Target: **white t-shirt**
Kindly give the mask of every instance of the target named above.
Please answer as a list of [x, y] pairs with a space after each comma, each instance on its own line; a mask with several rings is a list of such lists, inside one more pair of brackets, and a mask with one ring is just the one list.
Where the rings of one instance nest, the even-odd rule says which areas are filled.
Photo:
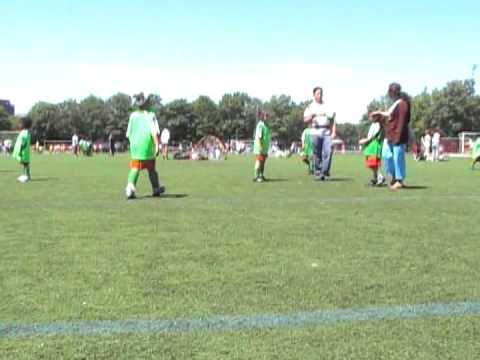
[[373, 138], [378, 134], [381, 129], [381, 127], [379, 123], [377, 122], [373, 122], [370, 126], [368, 132], [367, 137], [369, 140]]
[[424, 146], [429, 147], [430, 147], [431, 143], [431, 136], [428, 134], [427, 133], [424, 137]]
[[75, 133], [72, 137], [72, 146], [77, 146], [79, 142], [78, 136]]
[[160, 140], [162, 144], [168, 144], [170, 137], [170, 133], [168, 129], [166, 128], [164, 128], [161, 133], [161, 138]]
[[330, 132], [330, 120], [333, 118], [334, 114], [329, 107], [324, 104], [320, 104], [314, 100], [309, 104], [304, 113], [304, 118], [309, 116], [314, 115], [312, 122], [313, 122], [313, 126], [311, 129], [311, 135], [322, 135]]
[[440, 133], [436, 132], [433, 134], [432, 141], [432, 146], [438, 146], [440, 142]]

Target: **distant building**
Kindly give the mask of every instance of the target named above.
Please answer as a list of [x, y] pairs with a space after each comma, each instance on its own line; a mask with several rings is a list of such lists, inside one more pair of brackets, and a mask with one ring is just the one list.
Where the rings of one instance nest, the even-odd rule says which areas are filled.
[[6, 111], [9, 115], [15, 115], [15, 109], [13, 104], [11, 104], [9, 100], [4, 100], [0, 99], [0, 106], [2, 106]]

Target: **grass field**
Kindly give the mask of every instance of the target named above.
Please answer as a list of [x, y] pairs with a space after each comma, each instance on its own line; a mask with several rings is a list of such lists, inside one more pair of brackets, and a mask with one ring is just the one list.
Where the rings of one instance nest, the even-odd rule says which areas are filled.
[[32, 158], [32, 183], [16, 183], [20, 168], [12, 159], [0, 157], [0, 359], [418, 359], [480, 359], [480, 317], [479, 313], [357, 321], [344, 321], [315, 325], [251, 327], [159, 332], [139, 331], [74, 335], [67, 333], [13, 335], [7, 330], [15, 325], [43, 324], [55, 328], [57, 322], [71, 324], [82, 321], [213, 319], [219, 316], [285, 316], [289, 314], [427, 304], [480, 303], [479, 228], [476, 217], [480, 203], [480, 171], [470, 171], [467, 159], [437, 164], [408, 162], [408, 183], [412, 188], [393, 193], [386, 188], [366, 188], [368, 175], [360, 156], [335, 156], [332, 182], [313, 182], [298, 158], [268, 160], [266, 175], [274, 181], [262, 184], [252, 183], [253, 157], [233, 157], [223, 162], [159, 161], [157, 168], [168, 192], [164, 198], [151, 198], [147, 174], [141, 176], [137, 201], [125, 201], [124, 194], [128, 158], [122, 155], [113, 159], [102, 156], [75, 159], [70, 156], [45, 155]]

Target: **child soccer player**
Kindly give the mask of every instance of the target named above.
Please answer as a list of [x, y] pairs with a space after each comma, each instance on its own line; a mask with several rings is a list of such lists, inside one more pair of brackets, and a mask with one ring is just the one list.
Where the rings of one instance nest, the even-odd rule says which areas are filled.
[[373, 178], [369, 181], [368, 186], [381, 186], [385, 182], [385, 178], [379, 171], [381, 164], [381, 157], [383, 138], [383, 133], [382, 128], [378, 120], [378, 117], [374, 117], [368, 131], [367, 137], [359, 140], [359, 145], [365, 146], [363, 152], [366, 158], [365, 161], [366, 167], [372, 170]]
[[147, 169], [153, 192], [153, 197], [157, 197], [165, 191], [165, 187], [160, 185], [158, 174], [155, 168], [155, 158], [160, 154], [159, 135], [159, 126], [154, 113], [149, 111], [150, 103], [150, 96], [146, 100], [142, 92], [135, 96], [138, 110], [134, 111], [130, 116], [126, 135], [130, 144], [130, 154], [131, 158], [126, 193], [127, 199], [131, 199], [135, 198], [136, 186], [139, 176], [141, 170]]
[[471, 167], [472, 170], [474, 170], [475, 164], [478, 162], [480, 162], [480, 137], [477, 137], [472, 147], [472, 157], [473, 161]]
[[313, 174], [314, 172], [313, 153], [313, 149], [312, 140], [310, 132], [311, 128], [311, 122], [308, 127], [304, 129], [301, 139], [302, 143], [302, 151], [303, 155], [302, 158], [303, 162], [307, 165], [307, 170], [309, 174]]
[[253, 151], [256, 156], [255, 169], [255, 176], [253, 180], [257, 182], [262, 182], [266, 181], [264, 174], [265, 163], [267, 158], [270, 144], [270, 131], [268, 127], [265, 123], [268, 118], [268, 112], [261, 111], [258, 115], [258, 120], [254, 136], [254, 151]]
[[14, 159], [21, 163], [23, 167], [23, 174], [16, 179], [21, 182], [26, 182], [31, 179], [30, 166], [30, 157], [31, 135], [29, 130], [32, 124], [32, 120], [28, 117], [24, 117], [20, 119], [21, 131], [17, 138], [12, 155]]

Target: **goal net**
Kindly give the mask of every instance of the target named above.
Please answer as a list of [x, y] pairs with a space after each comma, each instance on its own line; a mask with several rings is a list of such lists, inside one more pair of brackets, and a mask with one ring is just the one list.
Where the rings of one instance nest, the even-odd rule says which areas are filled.
[[459, 153], [466, 156], [470, 155], [473, 145], [473, 144], [477, 138], [478, 137], [480, 137], [480, 132], [461, 132], [459, 135]]

